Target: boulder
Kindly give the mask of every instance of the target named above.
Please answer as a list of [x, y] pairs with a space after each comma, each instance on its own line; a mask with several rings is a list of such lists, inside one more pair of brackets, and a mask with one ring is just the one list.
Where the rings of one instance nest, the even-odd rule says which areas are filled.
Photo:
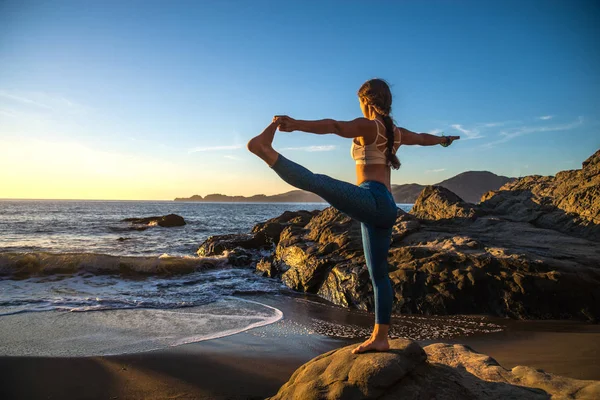
[[449, 190], [441, 186], [427, 186], [421, 193], [414, 204], [410, 213], [416, 217], [423, 220], [451, 220], [474, 219], [479, 213], [477, 207], [470, 203], [465, 202], [455, 194]]
[[390, 350], [385, 352], [367, 352], [359, 354], [351, 354], [355, 344], [321, 354], [299, 367], [271, 400], [301, 399], [305, 400], [420, 399], [547, 399], [551, 397], [578, 399], [596, 399], [600, 397], [600, 382], [567, 378], [520, 366], [507, 370], [490, 357], [476, 352], [467, 346], [436, 343], [423, 348], [415, 342], [404, 339], [390, 340]]
[[[173, 227], [186, 225], [185, 220], [181, 216], [174, 214], [169, 214], [164, 216], [155, 216], [140, 218], [128, 218], [121, 220], [124, 222], [130, 222], [134, 224], [138, 224], [151, 226], [156, 225], [163, 227]], [[146, 229], [144, 228], [139, 230]]]
[[[210, 256], [217, 256], [226, 254], [230, 263], [235, 266], [250, 265], [257, 262], [263, 258], [263, 252], [272, 250], [275, 245], [279, 242], [282, 231], [287, 228], [293, 228], [300, 229], [310, 221], [310, 220], [318, 211], [310, 212], [302, 210], [294, 212], [286, 211], [280, 216], [254, 226], [251, 234], [239, 234], [217, 235], [211, 236], [199, 245], [197, 252], [198, 255], [203, 257]], [[265, 270], [270, 269], [265, 266]], [[272, 273], [276, 273], [275, 268]]]

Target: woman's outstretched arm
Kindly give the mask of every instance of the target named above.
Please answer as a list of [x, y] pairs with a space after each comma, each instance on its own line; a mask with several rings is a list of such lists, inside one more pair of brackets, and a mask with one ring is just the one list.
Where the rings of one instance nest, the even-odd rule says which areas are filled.
[[460, 136], [438, 136], [426, 133], [416, 133], [411, 131], [404, 128], [398, 127], [401, 132], [401, 145], [415, 145], [428, 146], [442, 144], [446, 143], [449, 145], [455, 140], [460, 139]]
[[360, 118], [350, 121], [339, 121], [331, 119], [314, 120], [310, 121], [306, 120], [297, 120], [287, 116], [274, 116], [273, 121], [278, 123], [279, 130], [285, 132], [300, 131], [318, 134], [336, 134], [344, 138], [365, 137], [366, 140], [371, 141], [376, 137], [377, 127], [374, 122], [366, 118]]

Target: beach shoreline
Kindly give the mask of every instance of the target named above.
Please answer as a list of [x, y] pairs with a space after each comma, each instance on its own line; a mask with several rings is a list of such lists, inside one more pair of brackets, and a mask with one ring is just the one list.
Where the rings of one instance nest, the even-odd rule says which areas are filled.
[[[0, 357], [0, 368], [4, 383], [0, 391], [0, 397], [14, 399], [55, 399], [59, 398], [98, 399], [155, 399], [174, 398], [213, 399], [260, 399], [274, 395], [298, 367], [322, 353], [354, 343], [359, 343], [364, 339], [355, 337], [331, 337], [316, 331], [310, 321], [327, 321], [364, 327], [369, 333], [373, 317], [371, 313], [349, 310], [334, 306], [309, 295], [255, 295], [246, 297], [281, 310], [285, 317], [271, 324], [251, 329], [229, 336], [145, 352], [107, 356], [75, 357]], [[595, 362], [600, 354], [600, 325], [566, 321], [519, 321], [473, 316], [476, 320], [480, 318], [502, 324], [503, 330], [498, 332], [450, 338], [440, 338], [418, 341], [423, 345], [436, 342], [463, 343], [494, 358], [505, 368], [523, 365], [543, 369], [548, 372], [580, 379], [600, 379], [600, 366]]]

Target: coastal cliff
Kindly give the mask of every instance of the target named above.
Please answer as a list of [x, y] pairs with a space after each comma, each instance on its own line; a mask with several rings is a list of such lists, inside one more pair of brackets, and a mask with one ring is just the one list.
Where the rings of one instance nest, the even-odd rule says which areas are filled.
[[[479, 205], [466, 202], [448, 189], [433, 185], [423, 190], [410, 213], [398, 212], [388, 258], [389, 274], [395, 293], [393, 314], [484, 314], [523, 319], [580, 319], [596, 321], [600, 318], [600, 256], [598, 214], [600, 199], [600, 150], [583, 163], [581, 170], [559, 172], [555, 177], [528, 176], [507, 184], [497, 191], [485, 193]], [[198, 254], [204, 256], [227, 254], [231, 263], [239, 265], [256, 264], [256, 273], [281, 279], [291, 289], [316, 294], [340, 306], [373, 311], [373, 292], [363, 253], [359, 223], [330, 206], [324, 211], [288, 213], [258, 225], [247, 235], [212, 236], [199, 246]]]

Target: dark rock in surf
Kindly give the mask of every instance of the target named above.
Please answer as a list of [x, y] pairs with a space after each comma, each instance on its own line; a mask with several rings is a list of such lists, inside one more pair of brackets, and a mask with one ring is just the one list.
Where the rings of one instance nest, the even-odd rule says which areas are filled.
[[128, 218], [121, 220], [124, 222], [130, 222], [134, 224], [147, 225], [146, 227], [139, 228], [135, 227], [136, 230], [143, 230], [150, 226], [157, 225], [163, 227], [173, 227], [182, 226], [186, 225], [184, 218], [178, 215], [174, 214], [170, 214], [163, 216], [156, 216], [140, 218]]
[[[256, 225], [252, 230], [252, 234], [235, 234], [211, 236], [201, 243], [197, 251], [198, 256], [210, 256], [221, 255], [226, 252], [229, 259], [232, 265], [241, 265], [245, 260], [249, 260], [246, 266], [252, 262], [255, 263], [262, 257], [261, 251], [267, 250], [272, 251], [274, 245], [279, 242], [281, 233], [286, 227], [301, 227], [307, 224], [310, 219], [319, 211], [311, 212], [301, 210], [296, 212], [286, 211], [280, 216]], [[240, 258], [239, 253], [245, 254]], [[246, 250], [244, 253], [239, 250]]]

